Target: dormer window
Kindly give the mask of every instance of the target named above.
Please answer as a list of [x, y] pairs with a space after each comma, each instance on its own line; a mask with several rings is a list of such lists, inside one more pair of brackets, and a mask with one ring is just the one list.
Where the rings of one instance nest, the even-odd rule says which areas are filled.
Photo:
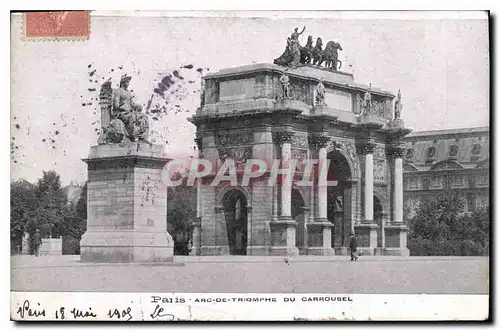
[[427, 150], [427, 158], [426, 162], [431, 163], [429, 162], [433, 162], [435, 158], [436, 148], [434, 147], [429, 147]]
[[452, 145], [451, 147], [450, 145], [449, 152], [449, 157], [452, 158], [456, 158], [458, 154], [458, 146], [456, 145]]
[[474, 162], [478, 160], [480, 156], [481, 150], [482, 148], [480, 144], [474, 144], [471, 151], [471, 162]]

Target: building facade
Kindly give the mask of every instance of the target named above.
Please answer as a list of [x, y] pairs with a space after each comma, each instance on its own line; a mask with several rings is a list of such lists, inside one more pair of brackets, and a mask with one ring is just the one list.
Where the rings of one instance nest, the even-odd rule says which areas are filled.
[[446, 189], [453, 189], [458, 190], [465, 201], [465, 212], [471, 212], [478, 208], [489, 207], [489, 156], [490, 140], [488, 127], [480, 127], [476, 128], [443, 130], [415, 132], [409, 134], [405, 137], [404, 170], [404, 193], [406, 218], [412, 218], [423, 198], [435, 195]]

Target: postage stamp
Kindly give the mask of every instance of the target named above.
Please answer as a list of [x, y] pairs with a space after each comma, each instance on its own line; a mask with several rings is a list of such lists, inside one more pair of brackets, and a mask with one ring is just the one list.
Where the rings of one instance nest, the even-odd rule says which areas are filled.
[[85, 40], [89, 38], [90, 34], [90, 11], [55, 11], [51, 12], [24, 12], [23, 39], [34, 40]]
[[[10, 207], [11, 319], [18, 321], [383, 321], [487, 320], [490, 313], [490, 237], [489, 18], [487, 12], [246, 12], [92, 12], [92, 39], [90, 33], [89, 12], [14, 13], [11, 18]], [[30, 42], [20, 35], [33, 40], [88, 39], [84, 42]]]

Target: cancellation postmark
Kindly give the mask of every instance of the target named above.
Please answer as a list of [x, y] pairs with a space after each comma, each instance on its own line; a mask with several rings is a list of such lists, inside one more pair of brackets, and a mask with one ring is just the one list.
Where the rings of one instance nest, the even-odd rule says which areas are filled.
[[45, 12], [28, 12], [24, 13], [22, 37], [23, 40], [51, 40], [55, 41], [62, 40], [85, 40], [89, 39], [90, 33], [90, 11], [55, 11], [53, 12], [47, 11]]

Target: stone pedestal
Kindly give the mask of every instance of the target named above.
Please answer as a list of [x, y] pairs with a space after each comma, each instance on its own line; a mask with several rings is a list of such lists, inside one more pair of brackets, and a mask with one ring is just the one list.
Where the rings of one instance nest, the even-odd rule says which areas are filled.
[[355, 225], [355, 232], [357, 240], [358, 246], [358, 251], [362, 252], [362, 254], [367, 255], [373, 255], [376, 247], [377, 247], [377, 231], [378, 225], [371, 223], [361, 223]]
[[87, 214], [87, 230], [80, 242], [82, 262], [164, 262], [173, 260], [173, 249], [174, 243], [166, 228], [167, 198], [167, 188], [162, 182], [162, 170], [167, 161], [163, 151], [163, 146], [140, 143], [126, 143], [124, 144], [110, 144], [91, 147], [89, 157], [84, 160], [88, 165]]
[[295, 221], [291, 219], [281, 219], [278, 221], [270, 223], [271, 235], [271, 246], [269, 250], [269, 255], [276, 255], [295, 256], [299, 255], [299, 251], [295, 244], [296, 244], [295, 233], [295, 229], [297, 225]]
[[385, 122], [384, 118], [371, 114], [364, 114], [359, 117], [361, 123], [364, 124], [371, 126], [381, 126], [385, 124]]
[[384, 252], [385, 255], [410, 256], [410, 253], [407, 247], [407, 237], [408, 227], [403, 223], [393, 223], [385, 226], [386, 238], [386, 248]]
[[315, 255], [332, 256], [336, 254], [332, 247], [331, 242], [331, 233], [333, 225], [329, 222], [325, 220], [326, 221], [312, 222], [307, 224], [308, 232], [308, 242], [307, 255]]
[[404, 121], [401, 119], [393, 119], [390, 123], [391, 127], [395, 129], [400, 129], [404, 128]]

